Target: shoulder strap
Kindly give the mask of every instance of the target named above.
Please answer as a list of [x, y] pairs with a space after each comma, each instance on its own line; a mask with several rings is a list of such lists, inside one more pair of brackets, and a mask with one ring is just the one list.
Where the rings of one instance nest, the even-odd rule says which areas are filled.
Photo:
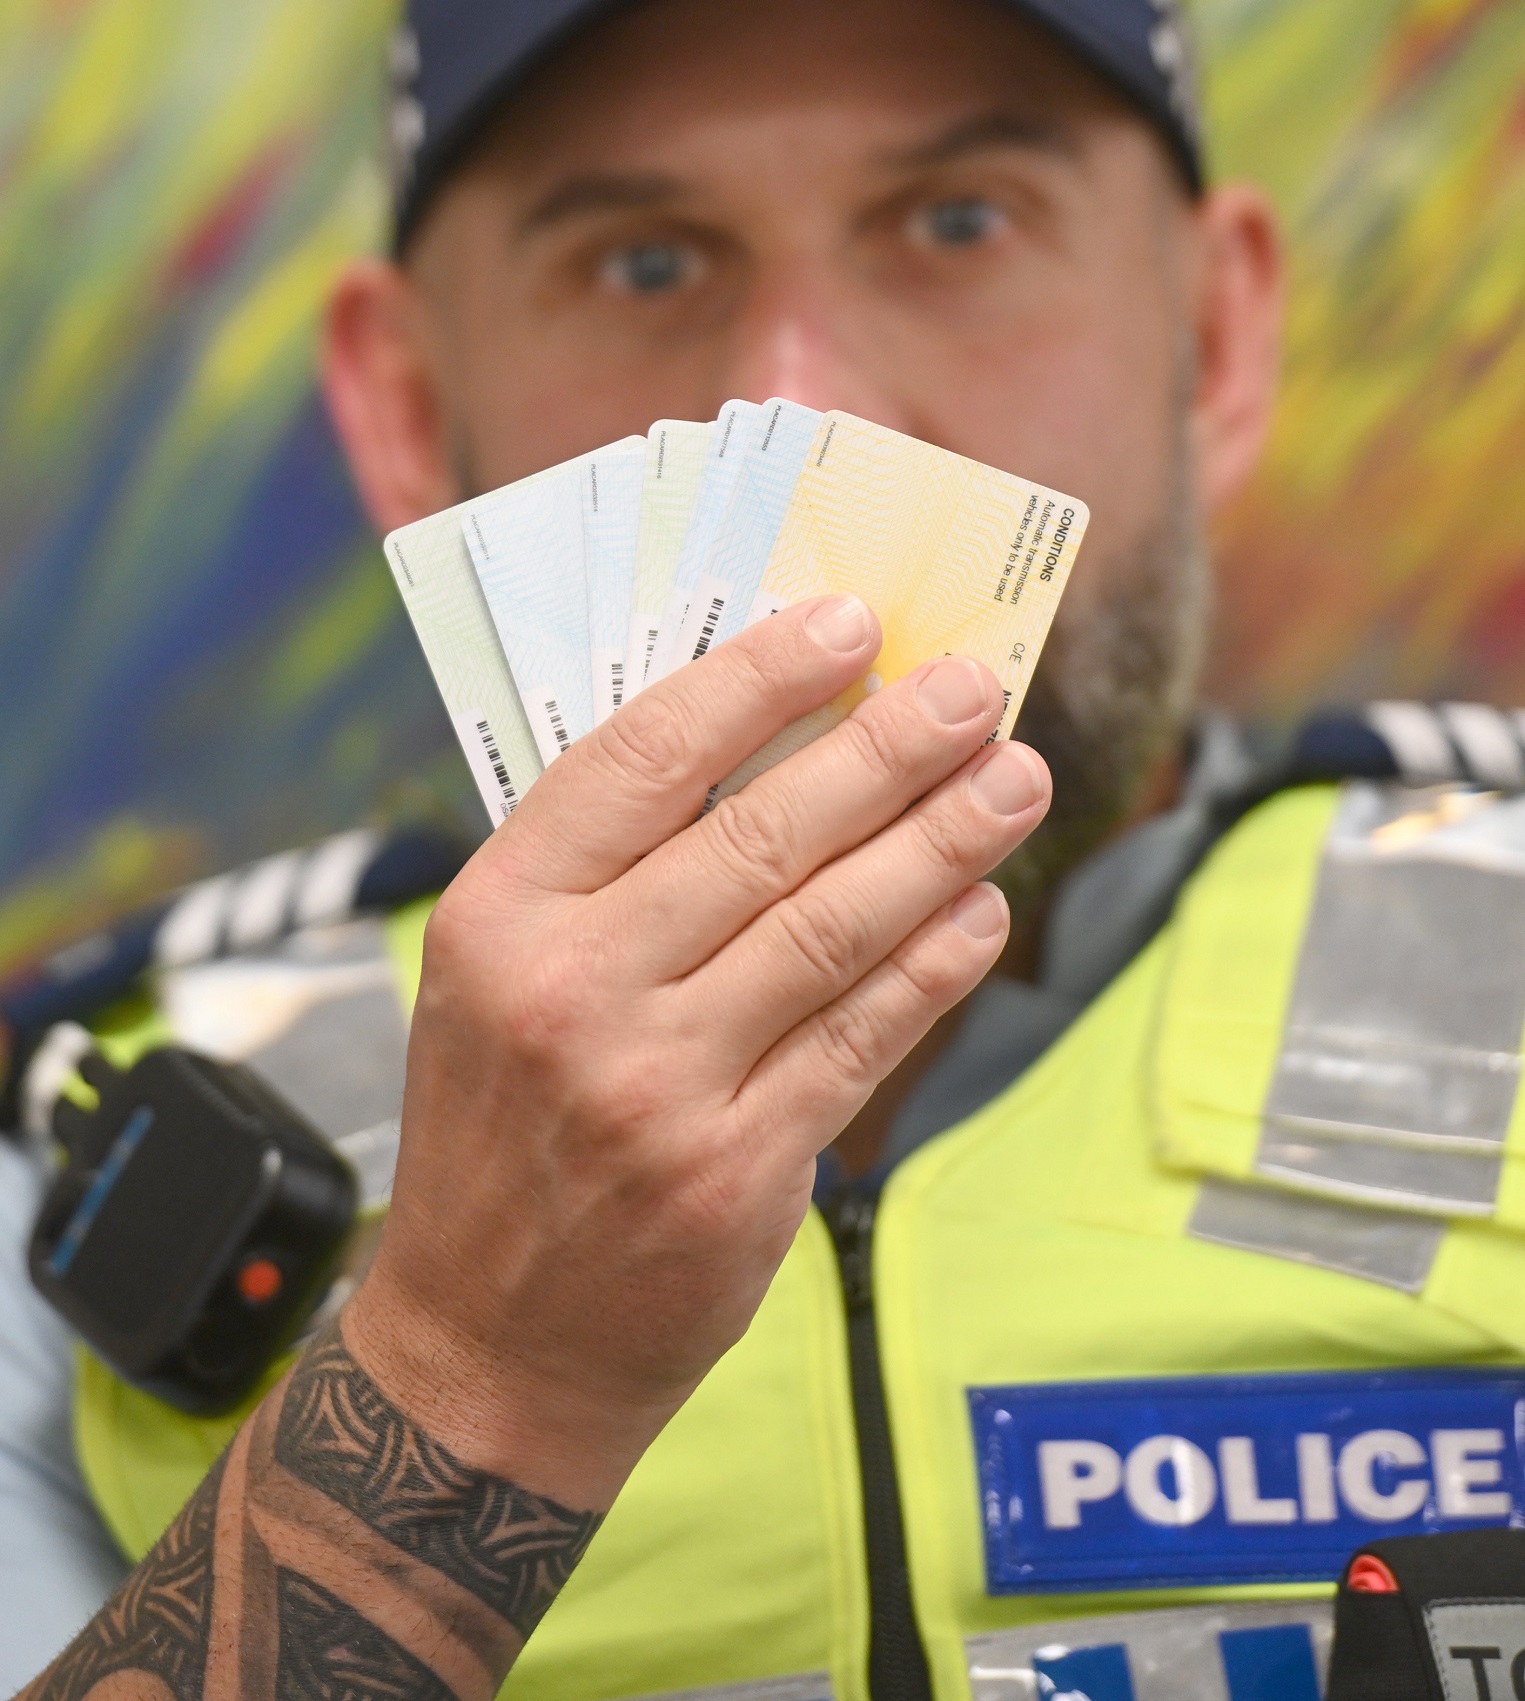
[[1074, 871], [1056, 900], [1044, 949], [1043, 984], [1086, 1002], [1097, 994], [1152, 939], [1173, 913], [1180, 892], [1216, 844], [1253, 809], [1284, 790], [1350, 779], [1395, 780], [1411, 786], [1450, 782], [1505, 792], [1525, 788], [1525, 710], [1504, 710], [1481, 704], [1382, 701], [1356, 708], [1319, 710], [1288, 737], [1237, 728], [1223, 716], [1204, 716], [1195, 730], [1185, 795], [1178, 807], [1099, 851]]
[[130, 993], [150, 968], [177, 968], [273, 944], [298, 929], [391, 910], [442, 889], [457, 874], [471, 850], [458, 839], [433, 828], [415, 828], [385, 836], [373, 829], [358, 829], [206, 879], [52, 950], [51, 954], [0, 984], [0, 1130], [16, 1126], [19, 1086], [29, 1061], [49, 1029], [62, 1022], [84, 1023]]

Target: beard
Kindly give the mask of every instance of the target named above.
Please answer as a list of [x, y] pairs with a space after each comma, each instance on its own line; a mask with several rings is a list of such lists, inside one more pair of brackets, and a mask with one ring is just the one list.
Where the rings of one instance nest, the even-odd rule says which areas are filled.
[[1062, 876], [1118, 829], [1139, 797], [1142, 785], [1160, 756], [1183, 737], [1194, 704], [1210, 618], [1211, 580], [1205, 544], [1194, 502], [1184, 430], [1179, 434], [1166, 503], [1142, 538], [1094, 565], [1096, 582], [1106, 589], [1098, 601], [1062, 603], [1013, 733], [1044, 756], [1053, 777], [1053, 799], [1045, 822], [990, 876], [1006, 894], [1015, 919], [1041, 908]]

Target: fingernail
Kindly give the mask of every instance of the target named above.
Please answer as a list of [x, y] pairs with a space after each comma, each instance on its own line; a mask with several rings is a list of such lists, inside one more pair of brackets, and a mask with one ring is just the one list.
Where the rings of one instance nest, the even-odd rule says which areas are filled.
[[807, 632], [824, 648], [839, 653], [847, 653], [861, 648], [868, 642], [872, 627], [871, 615], [866, 604], [854, 595], [839, 595], [822, 602], [808, 616], [805, 623]]
[[987, 759], [976, 771], [970, 781], [971, 790], [979, 802], [996, 814], [1008, 816], [1022, 812], [1038, 801], [1042, 794], [1042, 785], [1028, 752], [1022, 745], [1004, 741], [995, 745]]
[[974, 662], [964, 657], [949, 657], [939, 662], [924, 674], [917, 687], [918, 700], [934, 718], [945, 724], [958, 724], [974, 717], [988, 707], [989, 699], [983, 674]]
[[988, 883], [981, 883], [964, 892], [952, 905], [949, 914], [954, 925], [971, 937], [980, 940], [990, 939], [1005, 928], [1008, 914], [1005, 899], [996, 887]]

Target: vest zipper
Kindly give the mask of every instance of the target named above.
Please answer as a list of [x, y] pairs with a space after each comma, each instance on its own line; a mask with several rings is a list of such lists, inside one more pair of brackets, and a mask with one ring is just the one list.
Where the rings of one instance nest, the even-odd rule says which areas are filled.
[[870, 1603], [869, 1688], [872, 1701], [932, 1701], [930, 1673], [914, 1618], [898, 1480], [895, 1468], [875, 1324], [871, 1250], [878, 1196], [862, 1187], [847, 1186], [832, 1197], [825, 1213], [836, 1247], [846, 1311], [851, 1383], [858, 1441]]

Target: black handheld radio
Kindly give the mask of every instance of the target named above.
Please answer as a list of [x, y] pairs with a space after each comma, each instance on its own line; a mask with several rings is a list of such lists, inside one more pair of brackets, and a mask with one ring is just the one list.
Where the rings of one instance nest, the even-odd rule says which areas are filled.
[[247, 1069], [174, 1047], [162, 1047], [121, 1073], [96, 1051], [83, 1058], [79, 1072], [100, 1097], [94, 1110], [60, 1097], [52, 1123], [66, 1160], [44, 1202], [31, 1239], [28, 1262], [34, 1284], [103, 1359], [128, 1380], [188, 1412], [213, 1413], [237, 1404], [327, 1291], [355, 1215], [359, 1188], [352, 1168], [310, 1123]]

